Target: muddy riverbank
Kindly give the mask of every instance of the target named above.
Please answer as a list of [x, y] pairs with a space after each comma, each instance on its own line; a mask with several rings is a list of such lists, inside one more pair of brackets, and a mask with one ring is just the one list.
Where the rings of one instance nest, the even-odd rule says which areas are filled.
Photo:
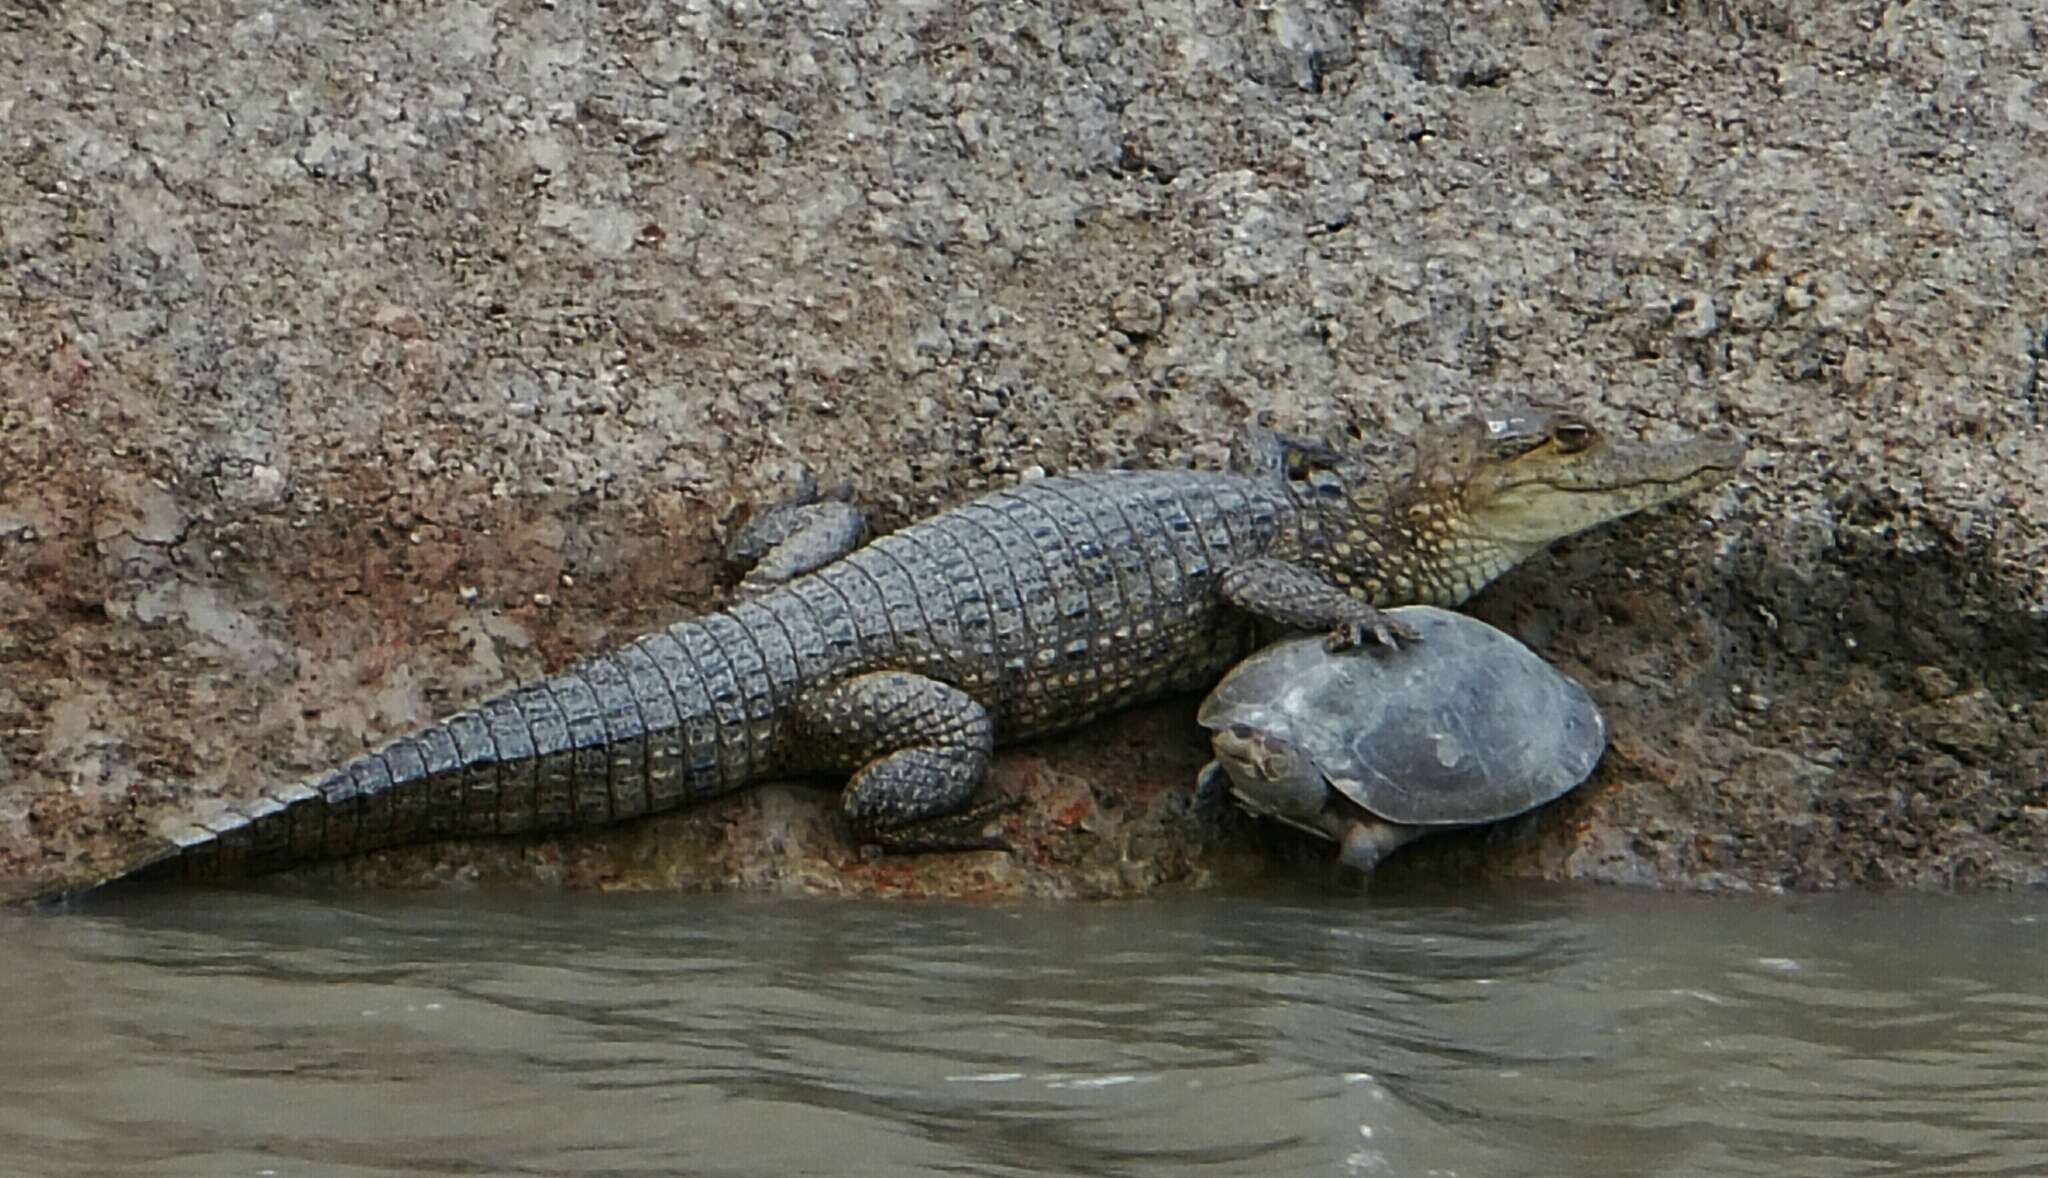
[[[1216, 463], [1245, 417], [1382, 446], [1429, 415], [1504, 396], [1570, 401], [1624, 433], [1732, 423], [1753, 438], [1746, 472], [1710, 495], [1574, 541], [1495, 586], [1473, 608], [1588, 683], [1610, 718], [1614, 746], [1590, 785], [1534, 820], [1412, 847], [1391, 870], [1721, 888], [2022, 886], [2048, 877], [2048, 430], [2048, 225], [2048, 23], [2020, 6], [1701, 4], [1133, 4], [1102, 11], [829, 3], [510, 7], [26, 5], [0, 14], [0, 242], [0, 893], [101, 875], [181, 808], [295, 777], [513, 681], [719, 601], [722, 521], [788, 486], [800, 465], [856, 482], [888, 526], [1037, 470]], [[997, 784], [1034, 797], [1012, 821], [1023, 855], [870, 866], [844, 853], [821, 792], [775, 788], [601, 838], [407, 851], [332, 870], [348, 878], [981, 894], [1127, 895], [1307, 867], [1310, 848], [1237, 829], [1202, 830], [1183, 807], [1200, 751], [1187, 700], [1003, 758]]]

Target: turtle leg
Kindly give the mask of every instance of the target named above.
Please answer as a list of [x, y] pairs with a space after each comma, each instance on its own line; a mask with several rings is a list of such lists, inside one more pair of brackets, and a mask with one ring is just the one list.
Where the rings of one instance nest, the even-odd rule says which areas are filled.
[[1204, 818], [1221, 819], [1236, 813], [1235, 808], [1228, 805], [1232, 784], [1229, 774], [1220, 760], [1211, 759], [1198, 774], [1193, 801], [1194, 813]]
[[1428, 833], [1427, 827], [1400, 824], [1378, 820], [1356, 819], [1344, 835], [1339, 861], [1346, 866], [1362, 873], [1371, 873], [1386, 855]]
[[1413, 629], [1349, 593], [1304, 566], [1273, 558], [1257, 558], [1233, 564], [1220, 578], [1219, 589], [1226, 601], [1263, 619], [1300, 631], [1326, 630], [1325, 646], [1333, 652], [1376, 643], [1391, 649], [1421, 640]]
[[867, 513], [851, 501], [851, 488], [843, 485], [821, 495], [813, 477], [807, 469], [794, 496], [759, 510], [732, 535], [725, 552], [727, 564], [743, 572], [735, 593], [741, 597], [754, 596], [824, 566], [854, 550], [868, 537]]

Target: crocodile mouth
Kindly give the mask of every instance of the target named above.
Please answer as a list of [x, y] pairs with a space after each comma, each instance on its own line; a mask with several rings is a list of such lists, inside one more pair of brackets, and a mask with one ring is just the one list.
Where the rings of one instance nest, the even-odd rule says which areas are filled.
[[1747, 440], [1732, 431], [1716, 431], [1678, 442], [1648, 445], [1622, 444], [1600, 441], [1578, 452], [1529, 457], [1532, 469], [1504, 472], [1492, 488], [1471, 488], [1481, 493], [1467, 495], [1465, 530], [1470, 534], [1522, 547], [1539, 547], [1566, 536], [1693, 494], [1731, 477], [1746, 456]]
[[1599, 453], [1567, 472], [1565, 477], [1553, 482], [1559, 490], [1591, 493], [1618, 492], [1637, 487], [1695, 488], [1713, 483], [1738, 469], [1746, 456], [1747, 440], [1738, 432], [1722, 429], [1679, 442], [1656, 445], [1602, 445]]

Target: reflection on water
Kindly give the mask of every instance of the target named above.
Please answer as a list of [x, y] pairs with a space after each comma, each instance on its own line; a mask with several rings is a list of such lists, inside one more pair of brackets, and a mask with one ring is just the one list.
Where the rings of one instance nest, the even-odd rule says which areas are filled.
[[747, 1174], [1220, 1174], [1557, 1175], [2040, 1175], [2048, 1172], [2048, 906], [2041, 898], [1709, 901], [1614, 893], [1305, 895], [1094, 906], [980, 907], [687, 897], [321, 897], [260, 891], [128, 893], [58, 917], [0, 917], [0, 1170], [25, 1175]]

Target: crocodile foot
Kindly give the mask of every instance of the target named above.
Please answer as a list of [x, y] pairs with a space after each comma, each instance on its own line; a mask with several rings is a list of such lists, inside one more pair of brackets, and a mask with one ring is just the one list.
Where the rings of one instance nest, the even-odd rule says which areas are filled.
[[1420, 640], [1420, 635], [1412, 628], [1328, 580], [1322, 573], [1303, 565], [1273, 558], [1255, 558], [1238, 562], [1225, 571], [1218, 584], [1225, 600], [1257, 617], [1294, 631], [1324, 631], [1326, 648], [1334, 652], [1376, 644], [1388, 651]]
[[1401, 646], [1421, 642], [1421, 635], [1408, 625], [1377, 610], [1372, 610], [1369, 615], [1348, 620], [1339, 624], [1326, 635], [1323, 646], [1332, 653], [1374, 645], [1390, 650], [1398, 650]]
[[986, 833], [984, 828], [991, 819], [1022, 807], [1026, 799], [1019, 795], [1004, 794], [976, 804], [956, 813], [936, 816], [905, 825], [886, 829], [869, 829], [857, 832], [864, 858], [871, 859], [894, 854], [1000, 851], [1014, 855], [1017, 850], [1006, 838]]
[[794, 494], [785, 500], [760, 508], [730, 537], [725, 556], [729, 568], [741, 574], [735, 594], [742, 598], [758, 595], [839, 559], [865, 542], [870, 532], [866, 512], [852, 501], [852, 485], [844, 483], [821, 492], [812, 473], [806, 467]]

